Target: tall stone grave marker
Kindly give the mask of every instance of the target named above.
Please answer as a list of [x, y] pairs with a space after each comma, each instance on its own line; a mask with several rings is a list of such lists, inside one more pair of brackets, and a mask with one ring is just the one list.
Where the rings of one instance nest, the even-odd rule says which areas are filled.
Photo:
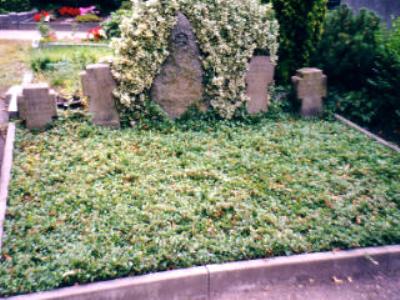
[[177, 23], [173, 29], [169, 43], [169, 48], [170, 54], [163, 66], [160, 73], [155, 78], [151, 91], [152, 99], [159, 104], [164, 111], [173, 119], [177, 118], [184, 114], [190, 106], [200, 104], [204, 92], [203, 79], [203, 71], [199, 57], [200, 53], [196, 40], [192, 26], [189, 21], [182, 13], [177, 13]]
[[116, 84], [112, 76], [110, 66], [107, 64], [94, 64], [87, 66], [85, 71], [80, 74], [83, 91], [83, 94], [89, 98], [89, 111], [92, 115], [92, 120], [94, 124], [113, 128], [120, 128], [120, 119], [116, 107], [115, 100], [113, 94]]
[[23, 85], [22, 92], [17, 98], [20, 118], [25, 121], [28, 129], [44, 129], [47, 124], [51, 123], [52, 119], [57, 116], [56, 103], [56, 95], [54, 92], [50, 91], [48, 85], [43, 83], [37, 84], [27, 84]]
[[304, 68], [298, 70], [296, 76], [292, 76], [292, 81], [296, 90], [297, 97], [301, 100], [301, 115], [306, 117], [319, 115], [322, 111], [322, 98], [327, 96], [327, 77], [323, 74], [322, 70], [315, 68]]
[[250, 62], [246, 77], [247, 90], [246, 91], [247, 95], [250, 99], [246, 105], [248, 113], [254, 114], [267, 111], [269, 103], [268, 86], [272, 83], [274, 76], [274, 66], [271, 62], [269, 56], [253, 56]]

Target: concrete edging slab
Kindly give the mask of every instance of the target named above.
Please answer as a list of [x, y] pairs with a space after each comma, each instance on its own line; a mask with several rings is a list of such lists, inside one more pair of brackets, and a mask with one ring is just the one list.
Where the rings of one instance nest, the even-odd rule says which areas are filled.
[[280, 284], [288, 284], [292, 285], [312, 283], [318, 284], [331, 283], [334, 276], [345, 280], [349, 277], [356, 279], [369, 278], [380, 272], [391, 273], [398, 272], [400, 268], [400, 246], [387, 246], [381, 247], [360, 249], [344, 251], [307, 254], [267, 259], [208, 266], [210, 273], [210, 299], [218, 298], [216, 297], [225, 293], [233, 294], [241, 293], [246, 291], [270, 287]]
[[375, 140], [379, 143], [397, 152], [400, 152], [400, 147], [392, 143], [385, 140], [365, 129], [361, 127], [347, 119], [340, 115], [336, 114], [335, 115], [335, 119], [339, 121], [348, 126], [354, 129], [359, 131], [370, 138]]
[[4, 222], [6, 214], [7, 201], [8, 195], [8, 189], [11, 177], [11, 173], [13, 157], [13, 152], [16, 128], [14, 123], [8, 123], [6, 138], [4, 149], [4, 153], [3, 155], [1, 167], [0, 188], [0, 252], [2, 247], [3, 229]]
[[189, 299], [200, 300], [216, 299], [225, 292], [239, 292], [253, 288], [271, 285], [278, 283], [295, 284], [304, 282], [312, 279], [318, 282], [331, 281], [333, 276], [344, 278], [349, 275], [353, 278], [363, 278], [383, 272], [396, 274], [400, 272], [400, 245], [333, 252], [328, 252], [272, 258], [205, 266], [179, 270], [162, 272], [146, 275], [65, 288], [46, 292], [7, 298], [11, 300], [48, 300], [52, 299], [63, 300], [83, 300], [96, 299], [101, 300], [110, 299], [117, 300], [146, 299], [157, 300], [166, 299], [185, 300]]

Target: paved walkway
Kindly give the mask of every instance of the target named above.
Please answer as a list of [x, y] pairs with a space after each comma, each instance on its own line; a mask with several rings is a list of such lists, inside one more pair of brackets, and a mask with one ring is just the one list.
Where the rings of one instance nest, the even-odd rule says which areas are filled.
[[400, 299], [400, 276], [388, 276], [384, 274], [380, 274], [373, 277], [374, 278], [351, 279], [351, 282], [345, 279], [338, 282], [333, 282], [322, 284], [314, 284], [310, 282], [303, 284], [283, 285], [275, 285], [256, 288], [251, 288], [228, 292], [221, 295], [215, 295], [212, 299], [219, 300], [240, 300], [244, 299], [249, 300], [379, 300], [396, 300]]
[[[40, 39], [40, 35], [38, 31], [36, 30], [0, 30], [0, 40], [11, 40], [28, 41], [32, 41]], [[56, 34], [59, 40], [60, 39], [69, 39], [73, 40], [74, 38], [78, 38], [80, 39], [88, 37], [86, 32], [59, 31], [57, 31]]]

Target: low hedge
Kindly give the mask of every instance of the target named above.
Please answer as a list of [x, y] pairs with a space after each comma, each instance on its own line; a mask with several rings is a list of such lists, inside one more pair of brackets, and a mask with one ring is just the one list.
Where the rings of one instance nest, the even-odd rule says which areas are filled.
[[31, 9], [32, 7], [30, 0], [0, 0], [0, 13], [17, 12], [23, 11], [27, 11]]

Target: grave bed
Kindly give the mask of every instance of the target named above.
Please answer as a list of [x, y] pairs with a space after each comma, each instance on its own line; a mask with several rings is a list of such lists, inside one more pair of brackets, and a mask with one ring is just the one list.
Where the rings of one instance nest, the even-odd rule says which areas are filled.
[[9, 196], [3, 250], [4, 259], [0, 264], [0, 295], [8, 295], [44, 290], [81, 283], [204, 264], [299, 253], [400, 243], [400, 155], [370, 140], [362, 134], [335, 122], [299, 120], [289, 116], [246, 122], [201, 122], [184, 125], [167, 126], [160, 129], [127, 129], [116, 131], [95, 127], [84, 117], [76, 113], [65, 113], [47, 132], [31, 133], [19, 126], [15, 148], [15, 160]]

